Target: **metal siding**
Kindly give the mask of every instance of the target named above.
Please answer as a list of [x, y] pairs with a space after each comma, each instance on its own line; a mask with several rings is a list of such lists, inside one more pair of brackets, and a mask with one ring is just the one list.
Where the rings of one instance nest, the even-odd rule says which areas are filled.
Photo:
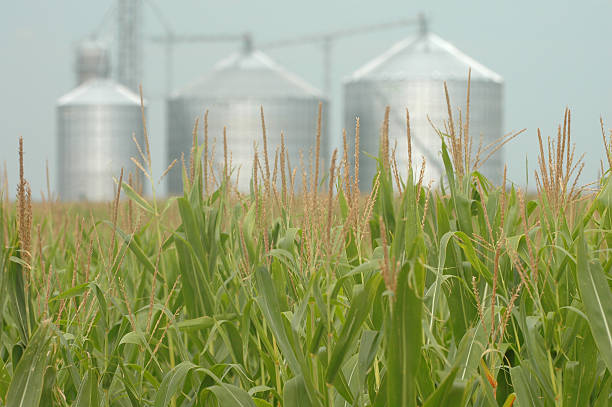
[[[276, 149], [280, 149], [280, 134], [283, 130], [292, 168], [299, 168], [301, 150], [307, 161], [310, 148], [314, 149], [319, 101], [313, 98], [297, 99], [237, 99], [221, 100], [215, 99], [175, 98], [168, 103], [168, 129], [167, 160], [170, 164], [175, 158], [180, 161], [182, 152], [187, 163], [193, 137], [193, 128], [196, 118], [200, 117], [198, 141], [203, 143], [203, 116], [205, 109], [209, 110], [208, 119], [209, 153], [215, 145], [215, 165], [221, 169], [223, 165], [223, 127], [227, 126], [227, 137], [234, 173], [232, 180], [235, 182], [238, 168], [240, 168], [238, 189], [244, 192], [249, 190], [254, 152], [253, 146], [256, 141], [262, 166], [263, 168], [263, 143], [260, 116], [260, 106], [264, 107], [268, 143], [269, 165], [272, 174]], [[178, 165], [167, 174], [167, 193], [174, 195], [182, 193], [182, 166]], [[322, 141], [320, 154], [324, 169], [328, 158], [327, 146], [328, 142], [325, 137]], [[323, 103], [323, 138], [326, 134], [325, 127], [327, 120], [327, 102]], [[296, 182], [300, 179], [299, 170]]]
[[129, 158], [138, 156], [138, 151], [132, 139], [134, 132], [140, 140], [142, 136], [142, 121], [140, 107], [136, 105], [80, 105], [64, 104], [57, 107], [58, 121], [58, 145], [59, 157], [58, 174], [60, 199], [67, 200], [105, 201], [113, 199], [116, 189], [113, 177], [118, 177], [122, 167], [126, 177], [128, 172], [136, 169]]

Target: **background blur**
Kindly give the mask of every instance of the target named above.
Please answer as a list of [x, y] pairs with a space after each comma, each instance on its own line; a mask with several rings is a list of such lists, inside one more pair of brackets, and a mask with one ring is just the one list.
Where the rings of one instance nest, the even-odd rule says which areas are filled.
[[[510, 179], [523, 187], [526, 183], [526, 159], [530, 176], [535, 168], [537, 153], [537, 127], [541, 128], [544, 136], [554, 135], [567, 105], [572, 109], [572, 138], [578, 154], [586, 153], [586, 165], [582, 181], [591, 181], [596, 178], [603, 153], [599, 120], [601, 115], [609, 129], [612, 124], [612, 53], [610, 48], [612, 7], [611, 1], [519, 1], [507, 2], [475, 1], [386, 1], [368, 2], [312, 0], [299, 2], [226, 0], [222, 2], [185, 0], [178, 2], [158, 1], [159, 9], [178, 34], [252, 32], [255, 44], [297, 36], [389, 21], [402, 17], [411, 17], [422, 11], [429, 17], [431, 30], [504, 78], [504, 131], [527, 128], [527, 132], [507, 145], [506, 154]], [[6, 162], [12, 191], [17, 177], [17, 143], [19, 135], [24, 137], [26, 174], [36, 199], [45, 188], [45, 160], [49, 162], [52, 189], [56, 184], [56, 99], [75, 87], [74, 50], [77, 44], [101, 24], [113, 1], [24, 1], [3, 3], [0, 19], [0, 138], [0, 163]], [[415, 26], [371, 33], [334, 42], [330, 122], [331, 137], [340, 135], [342, 125], [342, 79], [399, 40], [415, 32]], [[162, 46], [145, 41], [143, 90], [149, 102], [147, 118], [155, 173], [159, 175], [165, 167], [164, 55]], [[191, 44], [175, 46], [174, 88], [180, 88], [209, 70], [215, 62], [241, 47], [237, 44]], [[321, 46], [316, 44], [265, 51], [277, 62], [319, 88], [324, 88]], [[144, 7], [144, 37], [165, 32], [150, 8]], [[113, 40], [115, 29], [101, 29], [101, 39]], [[117, 58], [113, 55], [113, 70]]]

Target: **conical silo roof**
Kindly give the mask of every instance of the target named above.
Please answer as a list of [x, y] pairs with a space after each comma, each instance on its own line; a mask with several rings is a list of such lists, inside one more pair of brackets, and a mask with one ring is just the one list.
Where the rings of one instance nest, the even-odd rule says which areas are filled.
[[140, 105], [140, 97], [126, 87], [117, 83], [111, 79], [102, 78], [98, 78], [87, 81], [63, 96], [57, 100], [58, 106], [69, 105]]
[[235, 99], [302, 98], [323, 98], [323, 94], [318, 90], [294, 74], [286, 70], [276, 63], [263, 52], [247, 48], [228, 57], [217, 64], [212, 71], [191, 84], [175, 93], [172, 98], [206, 97], [208, 99]]
[[409, 37], [397, 43], [385, 52], [372, 60], [356, 71], [348, 78], [347, 82], [363, 80], [434, 79], [450, 80], [454, 79], [465, 80], [469, 68], [473, 69], [471, 75], [472, 80], [481, 80], [502, 83], [503, 80], [501, 76], [468, 56], [451, 44], [433, 33], [426, 32], [414, 37]]

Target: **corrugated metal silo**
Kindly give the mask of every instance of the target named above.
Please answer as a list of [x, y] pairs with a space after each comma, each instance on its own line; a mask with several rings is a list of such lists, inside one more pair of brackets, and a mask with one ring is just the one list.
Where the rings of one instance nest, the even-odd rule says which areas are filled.
[[[253, 142], [257, 142], [260, 155], [263, 149], [260, 116], [260, 105], [264, 108], [268, 140], [268, 150], [272, 168], [276, 148], [280, 146], [280, 131], [284, 132], [292, 168], [299, 168], [299, 151], [303, 151], [306, 160], [315, 140], [319, 100], [323, 103], [323, 123], [326, 123], [327, 101], [321, 93], [298, 77], [280, 67], [262, 52], [253, 49], [248, 38], [242, 50], [219, 62], [212, 71], [193, 84], [175, 93], [168, 102], [168, 123], [167, 156], [168, 164], [184, 155], [187, 162], [193, 139], [192, 133], [195, 119], [208, 110], [209, 143], [216, 137], [216, 163], [222, 161], [223, 154], [222, 135], [223, 127], [227, 125], [228, 147], [232, 154], [232, 166], [240, 171], [238, 188], [242, 191], [248, 191], [252, 172], [253, 152]], [[182, 176], [179, 164], [169, 172], [167, 178], [168, 194], [178, 194], [182, 193]], [[327, 156], [327, 145], [324, 130], [321, 145], [321, 156], [324, 161]], [[199, 136], [202, 143], [202, 125]], [[297, 183], [300, 178], [298, 170]]]
[[[449, 119], [443, 84], [446, 80], [454, 116], [459, 106], [465, 118], [468, 71], [471, 67], [470, 108], [470, 133], [475, 140], [474, 149], [476, 149], [481, 135], [483, 147], [502, 136], [503, 109], [502, 104], [503, 78], [464, 54], [452, 45], [439, 37], [422, 29], [418, 36], [401, 41], [384, 53], [353, 73], [344, 83], [344, 109], [345, 125], [347, 129], [354, 128], [355, 116], [360, 118], [360, 148], [362, 152], [360, 161], [360, 186], [366, 190], [371, 189], [372, 180], [376, 172], [376, 162], [362, 153], [364, 152], [377, 156], [380, 130], [386, 105], [390, 106], [390, 148], [397, 142], [397, 161], [404, 175], [408, 165], [405, 108], [409, 109], [411, 126], [413, 166], [417, 172], [421, 162], [421, 154], [426, 158], [427, 164], [425, 178], [438, 182], [444, 170], [440, 152], [440, 139], [429, 122], [428, 116], [438, 129], [444, 131], [444, 121]], [[502, 151], [492, 157], [481, 167], [481, 171], [493, 181], [499, 180], [502, 170]]]
[[[86, 68], [77, 64], [77, 71], [80, 80], [82, 72], [94, 73], [76, 88], [59, 99], [57, 103], [58, 139], [58, 188], [61, 200], [80, 200], [99, 201], [112, 199], [117, 188], [112, 177], [118, 177], [122, 167], [126, 172], [134, 168], [130, 158], [139, 156], [132, 139], [134, 132], [140, 140], [142, 136], [142, 121], [139, 97], [127, 88], [106, 77], [108, 70], [102, 67], [108, 66], [108, 53], [102, 53], [92, 58], [84, 58], [82, 54], [77, 55], [77, 61], [85, 61]], [[91, 60], [100, 62], [99, 67]]]

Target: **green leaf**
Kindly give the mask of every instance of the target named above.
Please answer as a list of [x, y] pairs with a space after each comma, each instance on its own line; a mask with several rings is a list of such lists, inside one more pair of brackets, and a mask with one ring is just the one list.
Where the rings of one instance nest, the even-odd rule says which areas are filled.
[[382, 280], [380, 274], [376, 274], [367, 282], [365, 287], [355, 295], [352, 302], [336, 344], [334, 347], [326, 374], [326, 383], [333, 383], [338, 372], [342, 364], [349, 354], [360, 333], [361, 327], [363, 323], [370, 313], [374, 299]]
[[121, 369], [123, 373], [120, 378], [124, 385], [124, 388], [130, 400], [132, 407], [140, 407], [141, 403], [136, 395], [137, 392], [134, 387], [130, 378], [130, 374], [125, 370], [127, 370], [125, 364], [121, 364]]
[[7, 390], [10, 383], [10, 375], [5, 365], [5, 362], [0, 357], [0, 400], [3, 400], [6, 395]]
[[122, 182], [122, 188], [125, 194], [133, 201], [139, 206], [147, 212], [154, 215], [154, 210], [152, 206], [146, 201], [146, 199], [136, 192], [130, 185], [125, 182]]
[[184, 361], [177, 366], [165, 375], [157, 392], [154, 404], [155, 407], [165, 407], [169, 405], [173, 397], [182, 386], [188, 373], [197, 366], [190, 362]]
[[224, 383], [222, 384], [216, 385], [206, 388], [206, 391], [214, 394], [217, 400], [219, 406], [228, 407], [256, 407], [256, 406], [251, 397], [246, 391], [236, 386]]
[[159, 273], [155, 274], [155, 266], [149, 258], [144, 252], [136, 240], [131, 236], [124, 233], [121, 229], [117, 228], [117, 232], [137, 258], [144, 267], [151, 275], [155, 275], [163, 282], [164, 280], [163, 276]]
[[606, 277], [600, 264], [594, 261], [589, 261], [586, 243], [581, 235], [578, 242], [577, 274], [581, 297], [585, 307], [585, 313], [587, 316], [590, 328], [600, 353], [609, 371], [612, 373], [612, 292], [608, 283]]
[[262, 312], [269, 324], [275, 336], [281, 351], [292, 371], [296, 374], [301, 374], [301, 365], [292, 347], [283, 323], [281, 319], [281, 311], [275, 288], [268, 270], [264, 267], [259, 267], [256, 271], [257, 284], [259, 288], [260, 294], [257, 299]]
[[380, 331], [364, 330], [362, 333], [359, 348], [358, 359], [358, 363], [360, 383], [365, 383], [367, 372], [372, 366], [382, 336]]
[[[56, 378], [57, 372], [55, 366], [48, 366], [45, 372], [43, 386], [43, 390], [41, 395], [41, 399], [39, 407], [53, 407], [54, 400], [53, 397], [53, 389], [56, 383]], [[0, 394], [0, 400], [2, 397]]]
[[300, 407], [309, 407], [313, 406], [306, 388], [303, 377], [304, 376], [298, 375], [291, 379], [286, 382], [283, 389], [283, 406]]
[[385, 332], [387, 343], [386, 355], [387, 361], [387, 406], [410, 407], [416, 406], [416, 397], [417, 393], [416, 382], [421, 355], [422, 337], [422, 313], [423, 309], [422, 294], [417, 287], [416, 283], [418, 279], [417, 274], [425, 274], [421, 262], [416, 262], [411, 270], [407, 263], [398, 274], [397, 280], [396, 299], [393, 305], [393, 310]]
[[438, 302], [441, 295], [441, 286], [443, 278], [443, 267], [444, 269], [446, 255], [448, 242], [453, 237], [455, 232], [450, 231], [444, 234], [441, 239], [440, 244], [440, 253], [438, 259], [438, 265], [436, 271], [436, 277], [433, 289], [432, 298], [431, 310], [431, 314], [429, 326], [429, 329], [432, 330], [434, 320], [436, 319], [436, 311]]
[[120, 341], [119, 344], [123, 344], [144, 345], [146, 342], [146, 338], [144, 338], [144, 336], [142, 332], [140, 332], [132, 331], [123, 336]]
[[514, 402], [516, 399], [516, 395], [515, 393], [511, 393], [507, 398], [502, 407], [512, 407]]
[[608, 378], [603, 385], [598, 397], [592, 407], [609, 407], [612, 400], [612, 395], [611, 391], [612, 383], [612, 377], [608, 375]]
[[93, 368], [88, 371], [85, 377], [82, 381], [74, 406], [78, 407], [101, 406], [100, 401], [101, 401], [98, 382], [98, 374], [97, 369]]
[[258, 398], [253, 398], [253, 401], [256, 407], [273, 407], [273, 405], [266, 401]]
[[16, 367], [8, 391], [6, 401], [6, 406], [17, 407], [30, 407], [39, 405], [43, 389], [44, 376], [50, 354], [48, 345], [51, 338], [51, 323], [45, 320], [38, 328], [33, 335], [24, 353]]
[[458, 405], [460, 400], [449, 400], [454, 381], [458, 371], [458, 367], [456, 367], [450, 371], [443, 381], [436, 389], [428, 398], [423, 405], [423, 407], [429, 407], [454, 406]]
[[71, 288], [49, 299], [51, 300], [48, 301], [52, 302], [64, 299], [72, 298], [80, 295], [84, 293], [89, 287], [89, 283], [85, 283]]
[[104, 322], [104, 328], [107, 328], [109, 323], [108, 318], [107, 302], [105, 298], [104, 293], [97, 283], [93, 282], [90, 285], [93, 289], [98, 302], [100, 312], [101, 312]]
[[459, 367], [458, 378], [461, 380], [469, 380], [476, 371], [480, 360], [487, 344], [487, 334], [483, 328], [481, 319], [479, 319], [477, 324], [474, 328], [470, 328], [463, 337], [459, 345], [456, 360], [457, 366]]
[[[9, 304], [14, 318], [18, 325], [19, 333], [24, 344], [27, 344], [32, 330], [34, 327], [34, 321], [32, 313], [32, 307], [30, 294], [25, 285], [24, 278], [24, 261], [17, 257], [11, 256], [8, 265], [8, 271], [6, 279], [9, 297], [10, 299]], [[1, 273], [5, 270], [0, 270]]]
[[533, 379], [527, 375], [526, 370], [521, 366], [510, 368], [510, 373], [515, 391], [517, 396], [518, 404], [521, 407], [535, 407], [542, 406], [542, 400], [539, 396], [539, 394], [535, 394], [532, 390], [530, 383]]
[[198, 330], [207, 329], [211, 327], [215, 324], [215, 320], [208, 316], [202, 316], [202, 317], [186, 320], [180, 322], [175, 325], [182, 331], [194, 330]]

